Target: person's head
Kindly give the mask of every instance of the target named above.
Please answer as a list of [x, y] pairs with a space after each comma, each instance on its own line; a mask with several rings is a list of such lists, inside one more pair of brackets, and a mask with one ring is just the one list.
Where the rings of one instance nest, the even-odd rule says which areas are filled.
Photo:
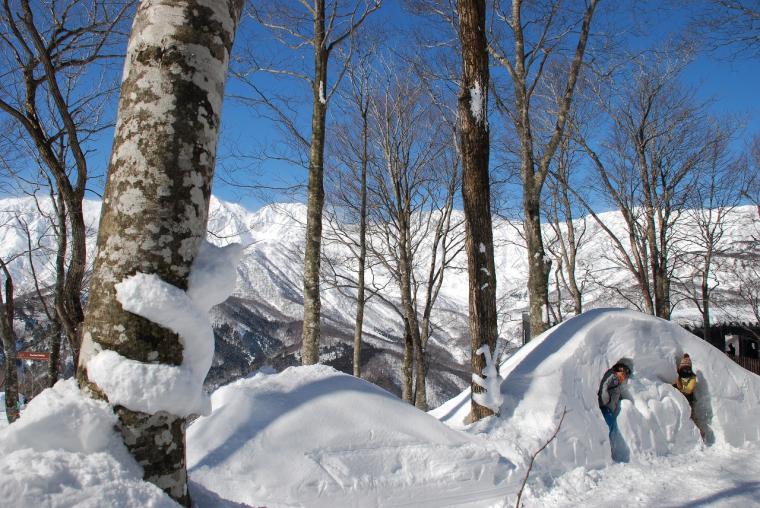
[[690, 372], [692, 369], [692, 361], [688, 353], [684, 353], [684, 354], [680, 361], [679, 361], [677, 370], [680, 372], [684, 369], [688, 369]]
[[617, 376], [621, 383], [626, 381], [630, 377], [631, 371], [630, 367], [623, 363], [618, 363], [613, 366], [613, 370]]

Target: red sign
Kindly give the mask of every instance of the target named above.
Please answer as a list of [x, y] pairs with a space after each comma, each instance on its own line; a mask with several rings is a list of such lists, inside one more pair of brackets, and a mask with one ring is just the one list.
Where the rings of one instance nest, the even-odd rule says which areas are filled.
[[17, 359], [29, 360], [40, 361], [50, 361], [50, 352], [39, 352], [21, 351], [16, 353]]

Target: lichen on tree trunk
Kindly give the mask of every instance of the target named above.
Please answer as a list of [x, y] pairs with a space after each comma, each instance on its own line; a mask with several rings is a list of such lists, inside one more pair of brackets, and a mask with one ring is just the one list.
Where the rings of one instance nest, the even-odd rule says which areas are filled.
[[[217, 1], [213, 0], [144, 0], [138, 8], [128, 46], [113, 149], [103, 203], [89, 301], [84, 325], [79, 375], [80, 385], [95, 397], [105, 396], [87, 377], [87, 361], [101, 350], [112, 350], [133, 361], [180, 365], [184, 354], [177, 335], [149, 321], [123, 310], [116, 298], [114, 284], [137, 272], [155, 274], [176, 287], [186, 290], [191, 264], [205, 235], [225, 78], [232, 42], [242, 7], [242, 0]], [[144, 470], [145, 477], [183, 505], [189, 506], [185, 457], [185, 419], [164, 413], [151, 415], [116, 406], [124, 443]]]

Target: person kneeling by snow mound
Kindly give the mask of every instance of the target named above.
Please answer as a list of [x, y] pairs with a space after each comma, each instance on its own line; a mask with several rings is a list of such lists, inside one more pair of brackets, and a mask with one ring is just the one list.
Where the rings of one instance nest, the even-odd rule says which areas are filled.
[[631, 373], [630, 367], [624, 363], [618, 362], [611, 368], [606, 371], [602, 378], [598, 392], [598, 403], [604, 418], [609, 428], [610, 439], [616, 429], [616, 418], [620, 411], [620, 401], [622, 393], [622, 386], [624, 385]]

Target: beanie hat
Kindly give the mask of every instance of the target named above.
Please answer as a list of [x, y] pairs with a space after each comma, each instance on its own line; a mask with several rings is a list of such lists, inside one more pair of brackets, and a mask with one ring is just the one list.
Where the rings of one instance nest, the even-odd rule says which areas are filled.
[[678, 365], [678, 370], [680, 370], [684, 368], [692, 369], [692, 361], [688, 353], [684, 353], [683, 357], [680, 361]]

